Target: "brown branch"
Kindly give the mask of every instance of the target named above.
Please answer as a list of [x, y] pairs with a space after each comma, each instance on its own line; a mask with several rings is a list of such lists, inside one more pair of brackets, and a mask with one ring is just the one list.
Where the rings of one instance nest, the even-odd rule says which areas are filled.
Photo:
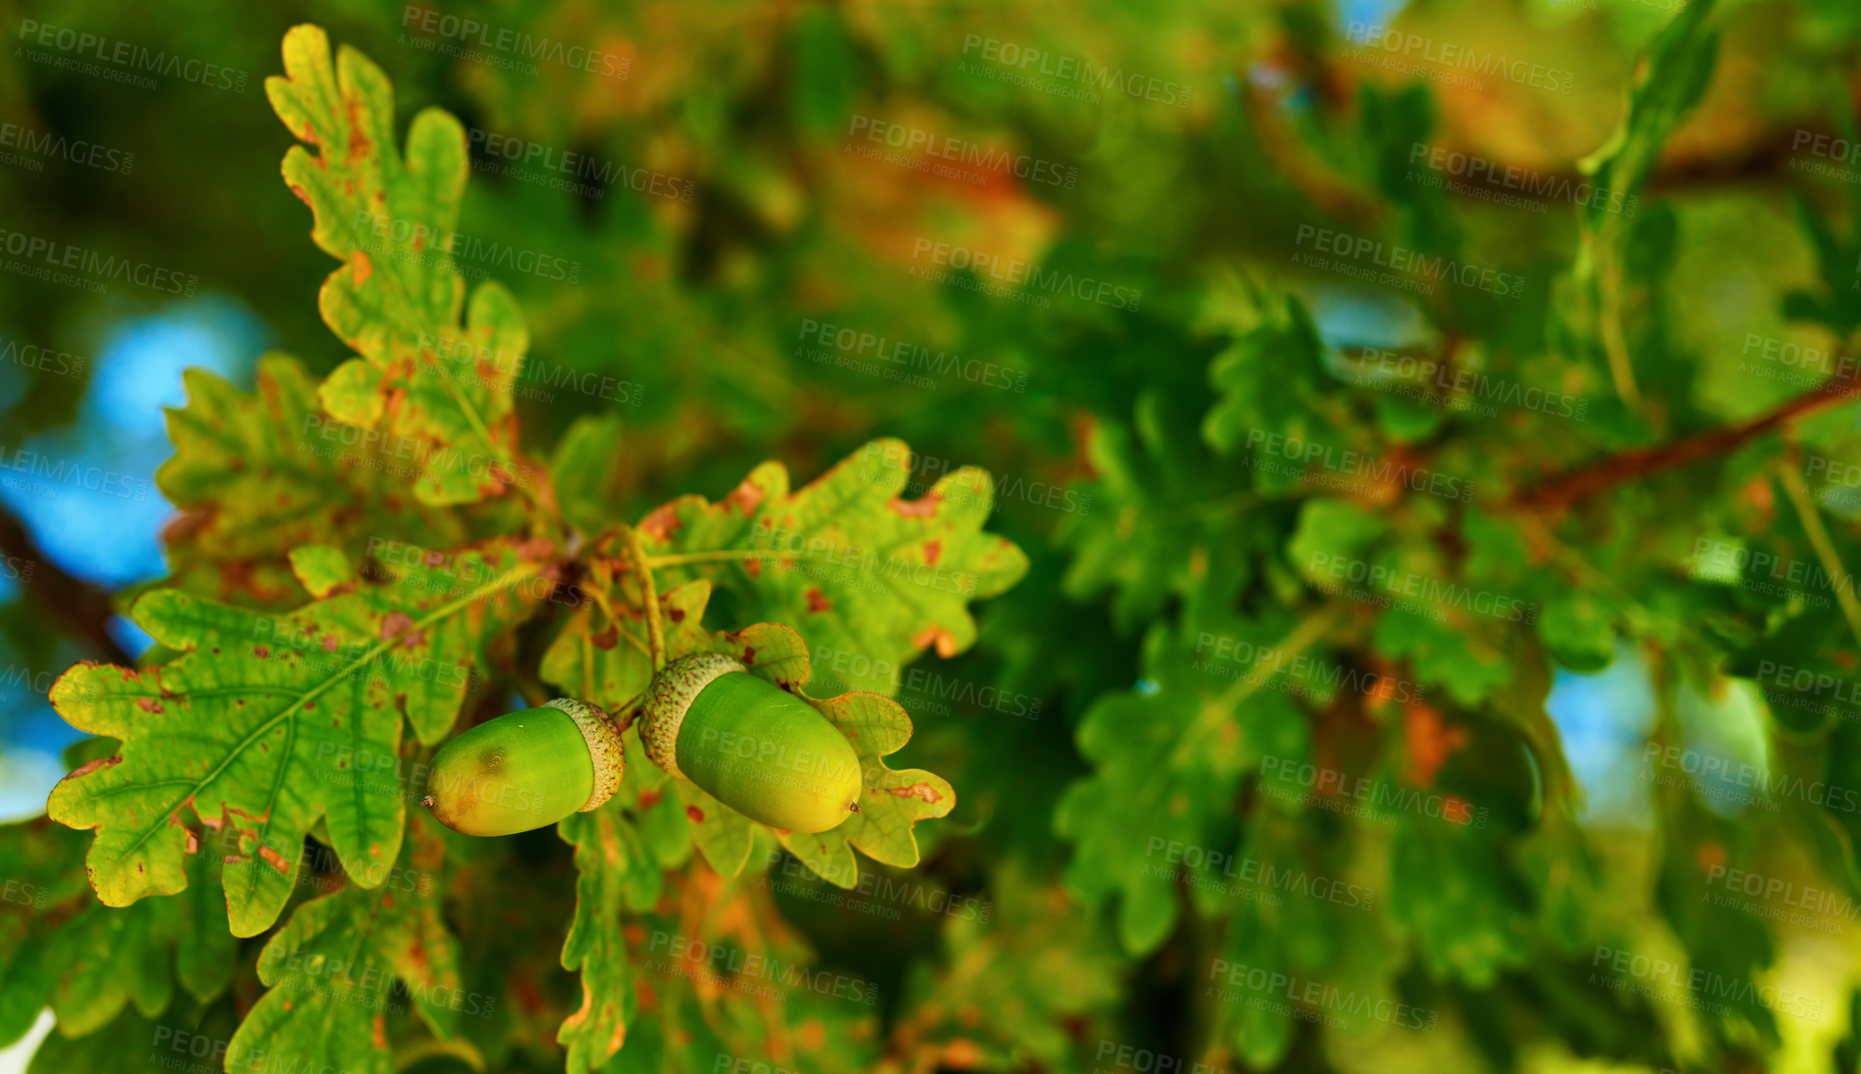
[[1846, 372], [1756, 418], [1660, 445], [1625, 451], [1517, 491], [1511, 499], [1510, 506], [1519, 510], [1550, 511], [1560, 509], [1616, 485], [1727, 453], [1795, 419], [1843, 401], [1861, 398], [1861, 372]]
[[108, 625], [115, 612], [109, 594], [99, 587], [68, 574], [47, 557], [20, 520], [9, 512], [0, 508], [0, 553], [15, 561], [25, 592], [40, 611], [61, 625], [66, 633], [92, 647], [96, 654], [112, 663], [133, 667], [135, 660], [111, 635]]

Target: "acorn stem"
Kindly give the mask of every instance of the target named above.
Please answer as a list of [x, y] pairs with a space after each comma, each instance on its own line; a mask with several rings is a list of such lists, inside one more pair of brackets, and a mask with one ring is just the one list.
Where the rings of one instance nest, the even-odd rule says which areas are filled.
[[623, 523], [622, 528], [635, 569], [638, 573], [646, 605], [648, 635], [652, 668], [655, 674], [665, 666], [665, 648], [661, 610], [651, 563], [645, 554], [643, 543], [636, 529]]

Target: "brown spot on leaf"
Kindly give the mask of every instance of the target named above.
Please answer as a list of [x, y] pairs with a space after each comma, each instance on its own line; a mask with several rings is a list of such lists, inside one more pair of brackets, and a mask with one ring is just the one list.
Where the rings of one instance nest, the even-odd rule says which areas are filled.
[[143, 710], [152, 713], [160, 713], [165, 711], [164, 707], [157, 701], [151, 698], [142, 698], [137, 700], [137, 706]]
[[555, 545], [548, 537], [539, 536], [515, 542], [511, 546], [513, 551], [521, 561], [540, 561], [548, 558], [554, 553]]
[[907, 501], [900, 499], [892, 499], [888, 505], [902, 516], [909, 518], [931, 518], [936, 516], [942, 497], [940, 493], [933, 491], [916, 501]]
[[765, 491], [760, 485], [756, 484], [753, 477], [748, 477], [727, 495], [721, 505], [725, 507], [738, 509], [746, 518], [752, 515], [755, 509], [764, 497]]
[[663, 790], [642, 790], [639, 796], [639, 804], [642, 809], [649, 808], [657, 804], [663, 798]]
[[705, 815], [700, 807], [688, 805], [685, 810], [686, 814], [691, 821], [695, 823], [701, 823], [705, 820]]
[[425, 639], [424, 632], [413, 629], [414, 621], [411, 617], [401, 611], [393, 611], [383, 617], [380, 632], [382, 641], [391, 641], [401, 639], [405, 647], [412, 648], [422, 645]]
[[935, 787], [926, 783], [919, 783], [903, 787], [895, 787], [887, 788], [888, 792], [895, 796], [903, 798], [913, 798], [929, 803], [935, 803], [941, 800], [942, 796]]
[[290, 863], [280, 852], [268, 845], [261, 843], [257, 849], [258, 854], [265, 862], [273, 867], [279, 874], [288, 876], [290, 871]]
[[666, 504], [656, 509], [644, 518], [637, 528], [643, 536], [656, 541], [667, 541], [682, 527], [673, 504]]
[[957, 640], [953, 634], [936, 624], [932, 624], [913, 637], [912, 644], [920, 650], [934, 645], [939, 656], [947, 658], [956, 655], [958, 648]]
[[940, 540], [934, 539], [925, 543], [924, 547], [926, 564], [932, 566], [936, 565], [941, 555], [942, 549], [942, 544]]
[[618, 642], [618, 631], [616, 626], [610, 624], [606, 629], [591, 637], [591, 643], [597, 648], [603, 650], [612, 650]]
[[70, 773], [67, 779], [79, 779], [100, 768], [112, 766], [122, 762], [122, 756], [111, 756], [90, 761]]
[[809, 612], [817, 614], [830, 611], [833, 606], [830, 600], [824, 596], [818, 587], [809, 587], [805, 594]]
[[254, 653], [259, 659], [265, 659], [269, 657], [270, 653], [269, 649], [264, 646], [259, 646], [255, 648]]
[[372, 261], [366, 252], [361, 250], [357, 250], [352, 253], [352, 259], [354, 282], [359, 289], [370, 277], [373, 271]]

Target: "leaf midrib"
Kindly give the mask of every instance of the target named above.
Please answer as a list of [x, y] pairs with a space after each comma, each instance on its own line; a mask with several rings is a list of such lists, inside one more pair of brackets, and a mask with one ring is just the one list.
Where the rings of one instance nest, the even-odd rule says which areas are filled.
[[[221, 775], [237, 758], [280, 723], [348, 677], [352, 671], [374, 660], [393, 646], [391, 641], [378, 640], [370, 648], [302, 694], [290, 705], [269, 717], [232, 748], [217, 766], [191, 784], [188, 792], [170, 803], [133, 843], [118, 855], [119, 861], [132, 855], [158, 831], [166, 829], [175, 811]], [[490, 594], [496, 593], [539, 571], [542, 564], [532, 562], [509, 571], [490, 582], [434, 610], [415, 622], [408, 630], [394, 635], [397, 640], [416, 630], [423, 630]], [[294, 757], [288, 748], [280, 759], [280, 776], [267, 796], [261, 832], [267, 831], [282, 779], [282, 772], [290, 766]]]

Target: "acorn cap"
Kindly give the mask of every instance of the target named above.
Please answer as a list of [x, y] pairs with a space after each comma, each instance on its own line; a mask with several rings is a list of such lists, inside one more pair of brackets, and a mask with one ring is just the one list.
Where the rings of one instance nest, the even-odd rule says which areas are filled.
[[590, 702], [572, 698], [557, 698], [545, 703], [545, 707], [555, 708], [566, 713], [573, 719], [587, 746], [595, 776], [589, 796], [578, 811], [586, 812], [597, 809], [617, 793], [624, 775], [624, 746], [622, 738], [615, 730], [606, 711]]
[[695, 653], [671, 662], [654, 677], [642, 705], [641, 738], [649, 758], [663, 770], [674, 777], [685, 778], [677, 763], [677, 744], [679, 732], [691, 704], [706, 687], [720, 676], [734, 672], [747, 672], [747, 666], [733, 657], [715, 653]]

